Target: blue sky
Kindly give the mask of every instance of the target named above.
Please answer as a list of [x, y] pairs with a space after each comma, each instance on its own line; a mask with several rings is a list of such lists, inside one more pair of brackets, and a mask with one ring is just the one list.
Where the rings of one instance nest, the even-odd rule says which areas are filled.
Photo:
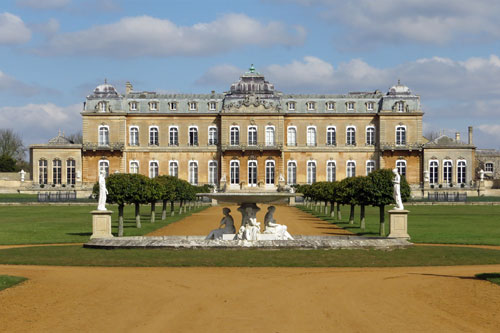
[[252, 62], [280, 91], [294, 93], [346, 93], [350, 91], [385, 91], [399, 79], [421, 97], [424, 113], [424, 132], [442, 131], [451, 136], [458, 130], [465, 139], [468, 125], [474, 126], [475, 144], [480, 148], [500, 148], [500, 19], [500, 2], [493, 0], [462, 1], [436, 0], [353, 0], [349, 1], [321, 0], [201, 1], [65, 0], [3, 0], [0, 6], [0, 128], [12, 128], [23, 136], [26, 145], [47, 142], [59, 129], [71, 134], [81, 128], [80, 113], [85, 96], [106, 78], [123, 93], [125, 81], [131, 81], [136, 90], [149, 90], [161, 92], [224, 92]]

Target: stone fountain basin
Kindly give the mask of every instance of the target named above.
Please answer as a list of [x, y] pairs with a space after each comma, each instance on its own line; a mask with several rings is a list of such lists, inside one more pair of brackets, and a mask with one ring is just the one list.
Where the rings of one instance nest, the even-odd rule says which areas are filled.
[[270, 203], [278, 201], [284, 199], [297, 196], [297, 193], [277, 192], [225, 192], [223, 193], [212, 193], [202, 194], [202, 196], [217, 200], [221, 202], [227, 202], [240, 204], [251, 203]]

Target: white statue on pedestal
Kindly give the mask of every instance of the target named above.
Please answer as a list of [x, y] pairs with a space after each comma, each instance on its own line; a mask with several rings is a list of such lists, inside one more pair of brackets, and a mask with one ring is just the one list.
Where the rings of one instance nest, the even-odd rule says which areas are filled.
[[397, 168], [393, 169], [394, 177], [393, 181], [394, 185], [394, 189], [393, 193], [395, 202], [396, 202], [396, 206], [392, 209], [399, 210], [404, 210], [404, 207], [402, 203], [400, 188], [400, 176], [398, 173]]
[[[221, 221], [218, 229], [216, 229], [212, 230], [206, 238], [207, 240], [210, 239], [222, 239], [224, 233], [225, 234], [235, 234], [236, 230], [234, 225], [234, 221], [232, 216], [229, 213], [232, 211], [228, 208], [223, 208], [223, 212], [224, 216]], [[223, 228], [219, 228], [224, 225], [225, 227]]]
[[19, 172], [21, 177], [21, 182], [24, 182], [25, 180], [25, 176], [26, 172], [23, 170], [22, 170]]
[[107, 210], [105, 206], [108, 192], [106, 188], [105, 177], [104, 172], [101, 172], [99, 176], [99, 190], [98, 205], [97, 210], [100, 211], [105, 211]]
[[484, 175], [485, 173], [483, 169], [480, 169], [479, 173], [480, 177], [480, 181], [484, 181]]
[[242, 240], [258, 240], [258, 236], [260, 233], [260, 224], [257, 220], [256, 215], [260, 209], [254, 204], [250, 204], [246, 206], [241, 205], [238, 209], [242, 214], [242, 224], [235, 239]]
[[276, 239], [281, 240], [293, 240], [293, 238], [287, 231], [287, 226], [285, 225], [277, 224], [273, 216], [273, 215], [275, 211], [275, 207], [271, 205], [268, 209], [268, 211], [265, 216], [264, 222], [265, 226], [265, 229], [264, 234], [272, 234], [276, 235]]

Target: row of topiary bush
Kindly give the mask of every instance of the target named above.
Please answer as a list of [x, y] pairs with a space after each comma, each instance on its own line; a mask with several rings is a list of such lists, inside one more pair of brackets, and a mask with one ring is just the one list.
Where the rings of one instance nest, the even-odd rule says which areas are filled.
[[[361, 176], [346, 178], [341, 181], [325, 182], [319, 182], [309, 185], [301, 185], [297, 186], [297, 192], [304, 194], [307, 208], [324, 209], [324, 214], [328, 214], [328, 203], [330, 206], [330, 216], [335, 218], [335, 204], [337, 204], [337, 219], [341, 220], [340, 211], [340, 205], [350, 205], [350, 213], [349, 222], [354, 224], [354, 210], [356, 205], [360, 206], [360, 224], [361, 229], [365, 229], [365, 206], [372, 206], [379, 207], [380, 225], [380, 235], [383, 236], [385, 228], [385, 206], [395, 203], [393, 192], [394, 188], [393, 181], [394, 175], [390, 169], [380, 169], [371, 173], [367, 176]], [[410, 198], [411, 190], [405, 178], [401, 177], [400, 186], [402, 201], [406, 201]], [[323, 206], [319, 203], [324, 202]]]

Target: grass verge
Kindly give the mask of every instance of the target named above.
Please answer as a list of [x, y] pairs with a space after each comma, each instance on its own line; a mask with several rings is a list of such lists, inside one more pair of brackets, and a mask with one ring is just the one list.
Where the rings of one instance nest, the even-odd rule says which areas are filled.
[[[408, 218], [408, 230], [412, 242], [419, 243], [460, 244], [491, 245], [500, 245], [500, 206], [445, 206], [433, 205], [431, 206], [410, 206], [404, 207], [410, 211]], [[319, 213], [304, 206], [297, 206], [302, 210], [345, 229], [358, 235], [370, 237], [379, 235], [379, 215], [378, 208], [372, 207], [366, 207], [366, 226], [364, 230], [360, 228], [359, 215], [359, 206], [355, 210], [355, 224], [349, 224], [349, 206], [341, 206], [342, 220], [338, 220], [329, 216], [329, 214]], [[386, 236], [389, 230], [389, 217], [386, 212]], [[386, 211], [393, 207], [387, 206]]]
[[23, 277], [12, 276], [6, 275], [0, 275], [0, 291], [8, 288], [27, 280], [27, 278]]
[[500, 273], [482, 273], [480, 274], [476, 274], [475, 276], [480, 279], [489, 281], [498, 285], [500, 285]]
[[268, 250], [180, 250], [158, 249], [117, 249], [111, 250], [89, 249], [78, 246], [47, 246], [37, 247], [16, 248], [0, 250], [0, 264], [76, 266], [90, 266], [159, 267], [163, 266], [174, 267], [322, 267], [393, 267], [416, 266], [469, 265], [500, 264], [500, 251], [474, 248], [418, 246], [388, 251], [376, 250], [283, 250], [276, 251]]

